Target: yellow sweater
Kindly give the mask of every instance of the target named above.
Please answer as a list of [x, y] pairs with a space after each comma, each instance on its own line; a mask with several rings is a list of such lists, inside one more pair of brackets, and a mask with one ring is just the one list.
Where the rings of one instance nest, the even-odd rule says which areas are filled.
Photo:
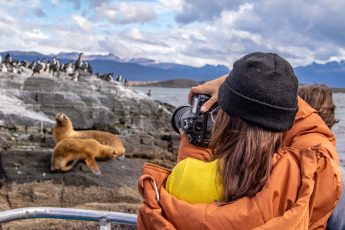
[[223, 186], [217, 178], [217, 166], [218, 160], [210, 162], [206, 162], [192, 158], [186, 158], [178, 163], [174, 168], [172, 172], [167, 179], [166, 186], [167, 191], [178, 199], [186, 201], [190, 203], [210, 203], [216, 200], [214, 199], [222, 200]]

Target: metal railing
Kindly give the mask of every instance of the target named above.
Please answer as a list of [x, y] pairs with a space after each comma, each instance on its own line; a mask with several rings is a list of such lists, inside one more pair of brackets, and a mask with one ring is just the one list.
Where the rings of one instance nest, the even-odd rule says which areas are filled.
[[110, 224], [115, 223], [131, 225], [136, 225], [137, 219], [137, 215], [117, 212], [112, 212], [98, 211], [82, 209], [65, 208], [45, 207], [30, 207], [26, 208], [22, 208], [16, 209], [0, 212], [0, 223], [10, 222], [11, 221], [24, 219], [41, 218], [69, 219], [89, 221], [96, 221], [100, 223], [100, 230], [110, 230]]

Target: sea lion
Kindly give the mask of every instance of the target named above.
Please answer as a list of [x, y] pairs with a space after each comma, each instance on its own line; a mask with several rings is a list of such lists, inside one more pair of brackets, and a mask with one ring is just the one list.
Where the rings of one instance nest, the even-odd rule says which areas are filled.
[[62, 113], [58, 113], [56, 116], [56, 124], [53, 130], [53, 136], [56, 144], [65, 139], [94, 139], [100, 143], [100, 144], [105, 145], [112, 147], [115, 151], [118, 157], [123, 156], [118, 159], [123, 159], [125, 154], [125, 149], [121, 141], [118, 137], [113, 134], [107, 132], [94, 130], [78, 131], [74, 131], [72, 123], [68, 116]]
[[100, 159], [105, 160], [113, 158], [117, 156], [116, 151], [111, 147], [101, 144], [97, 141], [93, 139], [66, 139], [59, 142], [54, 149], [51, 159], [51, 171], [56, 171], [58, 170], [63, 171], [67, 171], [71, 169], [79, 160], [84, 160], [86, 164], [91, 170], [94, 173], [98, 176], [102, 176], [96, 162], [96, 159]]

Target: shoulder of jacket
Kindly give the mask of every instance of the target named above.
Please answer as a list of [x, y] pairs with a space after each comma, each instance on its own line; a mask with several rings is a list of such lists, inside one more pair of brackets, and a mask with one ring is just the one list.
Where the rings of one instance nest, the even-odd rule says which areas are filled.
[[275, 153], [274, 154], [272, 158], [273, 168], [277, 162], [283, 159], [286, 160], [292, 160], [298, 164], [300, 157], [300, 150], [297, 149], [292, 147], [286, 147], [279, 149], [279, 151]]

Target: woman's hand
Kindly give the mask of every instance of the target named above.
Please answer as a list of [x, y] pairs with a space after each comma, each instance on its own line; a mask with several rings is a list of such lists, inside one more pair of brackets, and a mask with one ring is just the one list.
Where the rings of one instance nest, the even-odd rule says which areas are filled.
[[188, 97], [188, 101], [190, 102], [193, 96], [197, 94], [206, 94], [211, 95], [211, 98], [207, 101], [205, 102], [201, 108], [201, 112], [205, 112], [206, 111], [214, 105], [218, 100], [218, 93], [220, 85], [222, 84], [228, 75], [227, 73], [227, 75], [223, 75], [222, 77], [216, 79], [205, 83], [196, 87], [192, 87], [189, 93]]

